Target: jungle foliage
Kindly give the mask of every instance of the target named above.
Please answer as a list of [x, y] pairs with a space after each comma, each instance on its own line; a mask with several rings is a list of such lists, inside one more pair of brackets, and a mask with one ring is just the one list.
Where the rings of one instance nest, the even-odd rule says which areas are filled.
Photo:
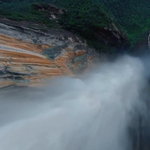
[[51, 27], [58, 28], [57, 23], [52, 20], [48, 20], [48, 13], [43, 12], [39, 12], [32, 9], [32, 4], [40, 2], [45, 3], [51, 3], [56, 5], [68, 11], [64, 14], [60, 20], [60, 25], [64, 28], [77, 32], [84, 36], [90, 36], [93, 28], [98, 27], [100, 28], [106, 26], [110, 21], [110, 15], [126, 33], [132, 44], [132, 46], [143, 38], [147, 33], [149, 29], [150, 25], [150, 1], [148, 0], [140, 1], [142, 0], [84, 0], [30, 0], [0, 0], [0, 17], [7, 17], [11, 19], [18, 20], [27, 20], [34, 21], [45, 24]]

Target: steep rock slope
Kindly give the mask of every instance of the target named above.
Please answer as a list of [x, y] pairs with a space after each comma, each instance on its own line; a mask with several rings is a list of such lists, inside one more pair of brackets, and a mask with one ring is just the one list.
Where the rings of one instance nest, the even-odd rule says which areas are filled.
[[[12, 85], [35, 86], [40, 85], [45, 82], [50, 78], [55, 76], [66, 75], [73, 76], [86, 70], [93, 62], [98, 60], [99, 56], [94, 49], [90, 48], [85, 42], [81, 41], [78, 37], [74, 35], [69, 32], [63, 30], [59, 31], [57, 30], [47, 29], [43, 31], [36, 27], [35, 23], [30, 24], [26, 22], [22, 22], [18, 23], [14, 21], [7, 20], [3, 19], [5, 20], [1, 20], [0, 27], [0, 87]], [[28, 27], [32, 25], [32, 29]]]

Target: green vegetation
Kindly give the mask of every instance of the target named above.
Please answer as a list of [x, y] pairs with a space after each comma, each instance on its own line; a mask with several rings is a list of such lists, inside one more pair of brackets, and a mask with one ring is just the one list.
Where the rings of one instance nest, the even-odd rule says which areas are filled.
[[102, 53], [112, 53], [116, 52], [116, 48], [111, 48], [106, 44], [104, 43], [103, 38], [100, 40], [96, 40], [100, 37], [99, 33], [97, 37], [97, 32], [103, 31], [104, 27], [111, 27], [111, 23], [114, 22], [115, 22], [107, 12], [106, 14], [106, 9], [100, 2], [91, 0], [60, 0], [55, 0], [55, 2], [54, 3], [67, 10], [66, 14], [65, 12], [64, 14], [59, 21], [62, 27], [68, 30], [76, 33], [87, 40], [88, 45], [95, 48]]
[[38, 2], [40, 2], [40, 0], [39, 1], [37, 0], [0, 0], [0, 17], [6, 17], [10, 19], [12, 19], [18, 21], [24, 20], [31, 21], [47, 25], [48, 26], [55, 28], [57, 28], [57, 23], [53, 20], [47, 19], [49, 18], [49, 14], [46, 12], [37, 11], [32, 8], [33, 3]]
[[[10, 0], [0, 0], [0, 16], [4, 17], [5, 16], [8, 18], [16, 20], [27, 20], [36, 22], [44, 24], [50, 27], [56, 28], [60, 27], [76, 33], [82, 37], [87, 39], [90, 44], [90, 45], [101, 48], [98, 46], [101, 45], [97, 42], [94, 42], [95, 39], [93, 39], [94, 35], [96, 31], [109, 25], [112, 21], [109, 15], [105, 12], [104, 7], [102, 7], [100, 3], [92, 0], [60, 0], [45, 0], [42, 2], [39, 0], [20, 0], [16, 1]], [[55, 19], [49, 19], [49, 15], [50, 15], [48, 11], [40, 11], [36, 9], [33, 7], [35, 3], [40, 3], [45, 4], [49, 2], [58, 6], [64, 10], [64, 14], [58, 19], [57, 23]]]
[[[66, 0], [67, 4], [63, 6], [67, 9], [67, 13], [64, 14], [61, 19], [60, 22], [64, 28], [75, 31], [77, 33], [87, 38], [90, 38], [90, 36], [93, 36], [94, 30], [106, 27], [107, 26], [112, 22], [111, 18], [109, 17], [107, 13], [106, 14], [103, 8], [100, 4], [96, 3], [91, 0], [70, 0], [67, 2], [67, 0]], [[63, 0], [64, 3], [65, 0]], [[65, 2], [64, 4], [66, 4]]]
[[55, 20], [50, 20], [48, 12], [38, 11], [33, 9], [32, 4], [39, 2], [52, 3], [62, 8], [67, 9], [67, 13], [64, 14], [59, 21], [61, 27], [74, 31], [82, 36], [87, 38], [92, 36], [93, 30], [107, 26], [111, 20], [109, 16], [113, 16], [114, 19], [124, 32], [126, 33], [131, 42], [132, 46], [139, 41], [145, 37], [150, 27], [150, 10], [149, 12], [150, 6], [150, 1], [148, 0], [140, 1], [142, 0], [84, 0], [0, 0], [0, 16], [5, 17], [16, 20], [27, 20], [41, 23], [46, 25], [52, 27], [58, 28], [58, 23], [55, 22]]
[[132, 47], [136, 42], [137, 42], [144, 38], [145, 37], [147, 37], [147, 33], [150, 28], [150, 1], [148, 0], [143, 0], [145, 1], [139, 0], [98, 0], [109, 9], [114, 16], [118, 22], [126, 32], [131, 42]]
[[[108, 16], [104, 11], [101, 6], [100, 3], [93, 2], [92, 0], [81, 0], [83, 1], [77, 0], [44, 0], [43, 2], [50, 2], [60, 6], [61, 7], [65, 9], [67, 9], [67, 13], [65, 13], [62, 17], [60, 21], [60, 24], [65, 28], [73, 30], [83, 34], [87, 34], [90, 29], [94, 27], [103, 27], [109, 23], [110, 22], [110, 18]], [[53, 27], [53, 20], [47, 19], [49, 18], [48, 13], [49, 12], [38, 11], [33, 9], [32, 4], [34, 3], [41, 2], [40, 0], [0, 0], [0, 16], [4, 17], [5, 16], [11, 19], [18, 20], [26, 20], [35, 21], [51, 26], [51, 23]]]

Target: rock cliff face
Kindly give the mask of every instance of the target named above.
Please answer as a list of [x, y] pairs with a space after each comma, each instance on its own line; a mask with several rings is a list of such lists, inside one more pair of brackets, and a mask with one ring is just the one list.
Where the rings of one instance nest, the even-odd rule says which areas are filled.
[[[59, 76], [66, 75], [73, 76], [84, 71], [95, 61], [99, 59], [99, 55], [92, 48], [88, 47], [86, 43], [81, 41], [78, 37], [66, 31], [61, 31], [49, 29], [43, 31], [36, 27], [36, 24], [20, 23], [15, 22], [3, 19], [0, 24], [0, 87], [12, 85], [35, 86], [40, 85], [50, 78], [55, 76]], [[28, 27], [32, 25], [32, 29]]]
[[130, 47], [130, 42], [129, 40], [123, 31], [119, 30], [117, 26], [112, 22], [109, 26], [110, 27], [105, 27], [102, 29], [95, 29], [95, 31], [94, 36], [97, 41], [102, 42], [105, 44], [110, 45], [112, 47], [114, 47], [120, 50], [122, 49], [126, 49]]

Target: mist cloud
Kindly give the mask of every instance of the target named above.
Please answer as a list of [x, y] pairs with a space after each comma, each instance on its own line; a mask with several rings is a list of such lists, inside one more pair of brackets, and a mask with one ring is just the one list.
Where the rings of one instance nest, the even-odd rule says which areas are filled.
[[0, 112], [0, 150], [129, 150], [133, 148], [128, 130], [131, 121], [135, 110], [140, 108], [142, 104], [141, 99], [141, 93], [146, 84], [143, 65], [140, 59], [127, 56], [124, 56], [112, 63], [107, 62], [107, 63], [100, 64], [96, 71], [91, 73], [86, 78], [79, 79], [64, 77], [50, 81], [47, 87], [40, 89], [27, 89], [5, 90], [1, 91]]

